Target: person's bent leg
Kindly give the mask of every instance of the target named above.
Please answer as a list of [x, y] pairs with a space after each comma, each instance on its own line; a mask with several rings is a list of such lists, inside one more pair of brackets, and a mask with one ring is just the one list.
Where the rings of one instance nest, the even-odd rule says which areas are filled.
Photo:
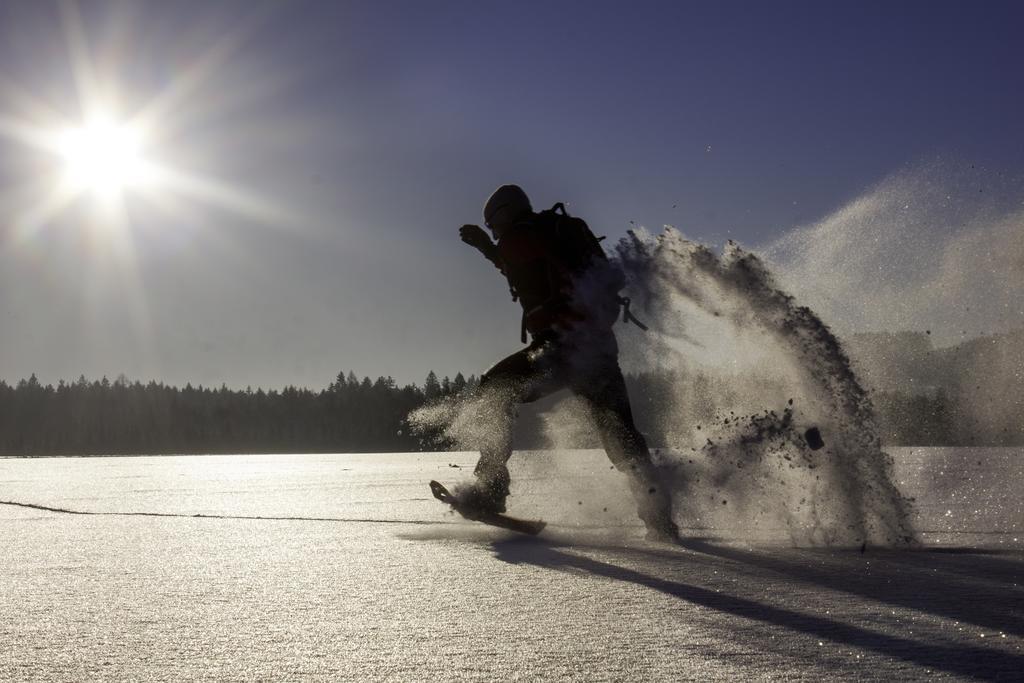
[[531, 346], [503, 359], [484, 374], [480, 380], [479, 414], [481, 421], [480, 457], [474, 469], [476, 480], [474, 487], [465, 491], [463, 501], [468, 506], [495, 512], [504, 512], [511, 481], [507, 463], [512, 453], [512, 435], [517, 406], [521, 403], [533, 401], [550, 392], [551, 379], [538, 359], [541, 352], [539, 348]]

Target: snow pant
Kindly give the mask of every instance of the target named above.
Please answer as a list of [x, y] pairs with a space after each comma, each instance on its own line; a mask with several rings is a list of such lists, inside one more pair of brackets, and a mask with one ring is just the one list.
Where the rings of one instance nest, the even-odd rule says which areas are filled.
[[566, 387], [584, 400], [608, 457], [617, 469], [628, 474], [633, 495], [637, 500], [642, 520], [661, 524], [670, 513], [671, 502], [668, 491], [661, 487], [651, 461], [646, 441], [635, 425], [623, 375], [618, 362], [618, 344], [610, 329], [562, 334], [541, 335], [526, 348], [500, 361], [481, 377], [480, 388], [487, 400], [493, 431], [481, 449], [481, 456], [474, 472], [483, 484], [509, 478], [505, 464], [512, 454], [512, 433], [517, 405], [537, 400]]

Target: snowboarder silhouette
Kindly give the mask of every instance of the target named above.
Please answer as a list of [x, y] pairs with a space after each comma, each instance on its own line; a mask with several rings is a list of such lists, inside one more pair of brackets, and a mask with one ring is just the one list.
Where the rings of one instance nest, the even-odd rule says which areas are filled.
[[611, 463], [629, 477], [630, 487], [650, 537], [669, 541], [678, 537], [678, 529], [671, 517], [671, 495], [660, 481], [642, 433], [635, 426], [624, 379], [618, 361], [618, 346], [612, 328], [626, 299], [618, 297], [625, 281], [620, 271], [613, 266], [585, 222], [567, 214], [561, 204], [535, 214], [526, 193], [516, 185], [501, 185], [486, 202], [483, 218], [495, 241], [478, 225], [464, 225], [460, 230], [461, 240], [477, 249], [506, 276], [513, 296], [523, 306], [522, 341], [529, 345], [497, 363], [482, 376], [479, 389], [494, 408], [493, 433], [482, 446], [473, 485], [459, 492], [462, 505], [490, 512], [504, 512], [511, 479], [506, 464], [512, 453], [512, 430], [517, 407], [567, 387], [585, 401]]

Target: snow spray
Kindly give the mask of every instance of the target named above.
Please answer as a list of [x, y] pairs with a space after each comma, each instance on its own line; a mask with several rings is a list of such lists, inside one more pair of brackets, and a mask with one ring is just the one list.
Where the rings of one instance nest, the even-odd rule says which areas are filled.
[[[893, 485], [891, 458], [882, 450], [870, 398], [856, 377], [838, 339], [814, 313], [778, 287], [762, 260], [730, 241], [720, 255], [667, 227], [659, 236], [633, 231], [617, 245], [615, 257], [628, 278], [628, 295], [650, 323], [653, 335], [633, 335], [632, 343], [623, 343], [631, 369], [664, 377], [656, 425], [666, 449], [657, 456], [672, 480], [677, 522], [689, 528], [733, 529], [746, 539], [784, 529], [795, 544], [828, 546], [899, 545], [917, 542], [910, 520], [911, 504]], [[695, 392], [694, 376], [703, 380]]]

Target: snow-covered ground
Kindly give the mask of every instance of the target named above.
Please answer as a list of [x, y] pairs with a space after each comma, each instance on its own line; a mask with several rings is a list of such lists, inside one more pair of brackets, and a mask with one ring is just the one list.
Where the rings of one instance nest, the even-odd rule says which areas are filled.
[[80, 515], [0, 504], [0, 680], [63, 679], [262, 679], [701, 680], [784, 679], [929, 680], [947, 678], [1024, 680], [1024, 452], [1020, 449], [893, 449], [901, 489], [915, 500], [924, 547], [914, 551], [792, 548], [782, 540], [753, 542], [739, 529], [691, 529], [684, 548], [647, 543], [632, 513], [624, 484], [599, 452], [516, 454], [510, 512], [551, 522], [540, 538], [518, 536], [455, 518], [428, 494], [427, 480], [455, 481], [468, 475], [472, 454], [257, 456], [0, 460], [0, 500], [103, 514]]

